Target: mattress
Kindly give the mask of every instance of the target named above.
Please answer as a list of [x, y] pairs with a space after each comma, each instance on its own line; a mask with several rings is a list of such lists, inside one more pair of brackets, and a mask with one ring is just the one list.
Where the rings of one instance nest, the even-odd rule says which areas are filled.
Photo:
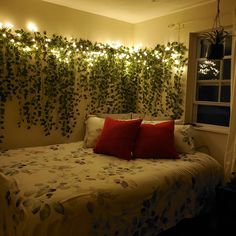
[[207, 154], [197, 152], [193, 154], [181, 155], [180, 159], [137, 159], [129, 161], [110, 156], [93, 153], [93, 149], [83, 148], [83, 142], [10, 150], [0, 153], [0, 236], [56, 236], [123, 235], [156, 235], [160, 232], [173, 226], [184, 218], [193, 217], [200, 214], [210, 207], [215, 196], [215, 189], [223, 180], [222, 168], [219, 163]]

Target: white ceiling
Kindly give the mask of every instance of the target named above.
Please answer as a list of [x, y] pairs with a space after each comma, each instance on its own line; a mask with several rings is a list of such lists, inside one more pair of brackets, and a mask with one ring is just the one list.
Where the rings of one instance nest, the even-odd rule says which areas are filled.
[[210, 2], [214, 2], [217, 0], [42, 0], [44, 1], [87, 12], [112, 18], [115, 19], [131, 23], [137, 23], [148, 20], [154, 18], [166, 15], [188, 9], [198, 6], [210, 3]]

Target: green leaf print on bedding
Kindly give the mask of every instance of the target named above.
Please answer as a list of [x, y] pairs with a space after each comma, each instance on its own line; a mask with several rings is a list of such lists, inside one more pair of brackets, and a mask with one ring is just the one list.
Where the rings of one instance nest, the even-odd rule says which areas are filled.
[[43, 208], [42, 210], [41, 208], [40, 215], [40, 219], [43, 221], [49, 217], [51, 213], [51, 209], [49, 205], [47, 204], [45, 204]]

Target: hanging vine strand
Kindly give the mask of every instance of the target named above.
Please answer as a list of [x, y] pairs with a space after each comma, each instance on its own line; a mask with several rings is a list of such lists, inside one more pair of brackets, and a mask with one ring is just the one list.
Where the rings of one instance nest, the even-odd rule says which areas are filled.
[[[138, 112], [158, 116], [170, 116], [174, 118], [180, 117], [183, 111], [182, 104], [182, 76], [186, 60], [185, 56], [186, 48], [183, 44], [175, 42], [169, 43], [165, 46], [159, 44], [153, 49], [140, 49], [121, 46], [104, 44], [80, 39], [68, 39], [59, 35], [48, 37], [47, 33], [30, 33], [21, 29], [14, 32], [10, 29], [0, 28], [0, 121], [1, 129], [4, 129], [5, 111], [7, 104], [13, 100], [17, 102], [18, 108], [18, 127], [25, 125], [29, 130], [32, 126], [40, 125], [44, 131], [45, 135], [49, 135], [53, 129], [60, 129], [62, 135], [68, 137], [72, 133], [79, 115], [85, 111], [80, 109], [81, 102], [86, 103], [85, 112], [88, 114], [101, 112], [108, 113]], [[0, 135], [0, 142], [3, 142], [4, 135]]]

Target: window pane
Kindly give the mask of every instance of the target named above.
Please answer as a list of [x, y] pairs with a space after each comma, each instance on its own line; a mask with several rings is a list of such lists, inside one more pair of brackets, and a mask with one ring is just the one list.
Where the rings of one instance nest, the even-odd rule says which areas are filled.
[[218, 95], [219, 87], [217, 86], [200, 85], [199, 85], [198, 87], [197, 100], [200, 101], [218, 101]]
[[223, 79], [226, 80], [230, 80], [231, 78], [231, 59], [224, 59], [223, 75]]
[[197, 114], [197, 122], [202, 123], [211, 124], [216, 125], [227, 126], [229, 125], [230, 109], [229, 107], [214, 106], [202, 105], [198, 105]]
[[200, 80], [214, 80], [219, 79], [220, 73], [220, 61], [218, 60], [203, 60], [205, 61], [200, 61], [198, 62], [197, 79]]
[[220, 98], [221, 102], [230, 102], [230, 86], [228, 85], [223, 85], [225, 86], [221, 86], [221, 100]]
[[232, 36], [230, 36], [226, 38], [225, 41], [225, 56], [231, 55], [232, 47]]

